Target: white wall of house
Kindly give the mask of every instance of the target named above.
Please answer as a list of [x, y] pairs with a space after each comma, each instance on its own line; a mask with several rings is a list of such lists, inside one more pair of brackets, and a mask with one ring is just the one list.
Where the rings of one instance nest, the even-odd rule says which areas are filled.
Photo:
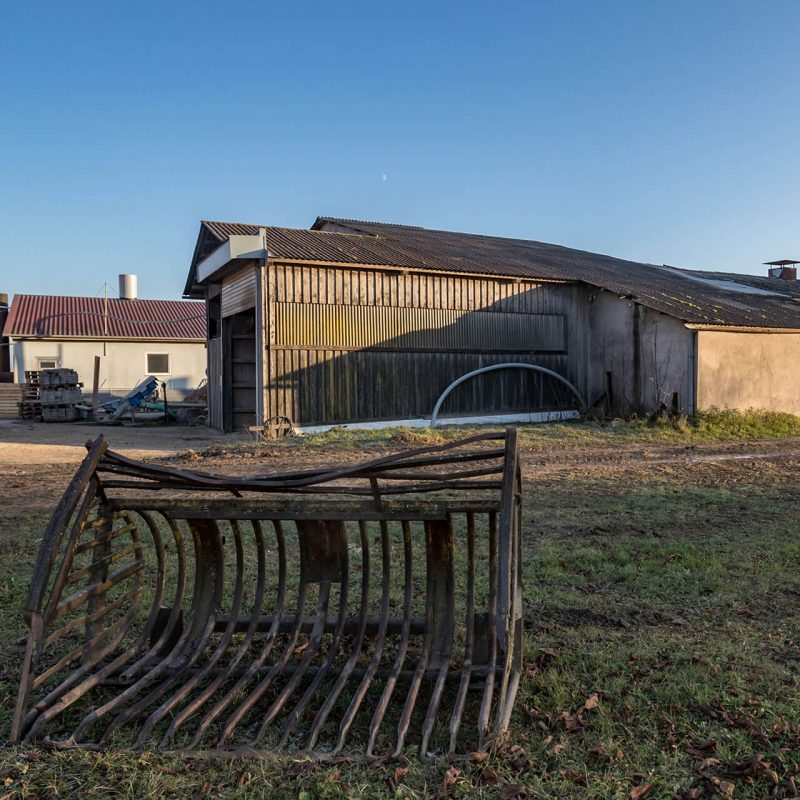
[[100, 356], [100, 392], [116, 395], [124, 394], [150, 373], [147, 369], [147, 354], [168, 354], [169, 373], [151, 373], [167, 383], [168, 395], [171, 399], [179, 399], [195, 389], [206, 376], [206, 350], [204, 342], [148, 342], [111, 340], [107, 342], [45, 339], [18, 339], [13, 342], [13, 369], [18, 382], [25, 382], [25, 371], [42, 369], [42, 361], [53, 359], [57, 361], [57, 366], [76, 370], [86, 392], [92, 391], [95, 356]]

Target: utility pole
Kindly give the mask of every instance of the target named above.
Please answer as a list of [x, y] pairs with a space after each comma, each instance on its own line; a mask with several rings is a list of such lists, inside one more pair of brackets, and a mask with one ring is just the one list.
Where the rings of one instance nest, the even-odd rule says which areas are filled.
[[103, 334], [104, 338], [103, 345], [103, 355], [107, 357], [107, 342], [106, 342], [108, 335], [108, 292], [109, 286], [107, 281], [104, 281], [104, 301], [103, 324]]

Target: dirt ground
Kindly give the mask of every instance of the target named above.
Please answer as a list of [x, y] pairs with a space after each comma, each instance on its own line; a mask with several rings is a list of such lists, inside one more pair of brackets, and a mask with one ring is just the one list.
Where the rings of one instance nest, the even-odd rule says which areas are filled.
[[[235, 475], [299, 469], [324, 463], [331, 466], [373, 458], [379, 452], [403, 449], [403, 444], [385, 444], [367, 448], [341, 448], [334, 445], [307, 447], [282, 444], [252, 448], [253, 438], [247, 434], [222, 434], [203, 426], [124, 426], [114, 427], [85, 424], [50, 424], [0, 420], [0, 502], [6, 514], [48, 510], [52, 507], [86, 452], [85, 443], [102, 434], [108, 439], [111, 449], [131, 457], [169, 463], [189, 451], [203, 456], [180, 462], [182, 466]], [[622, 474], [644, 476], [656, 468], [688, 468], [705, 464], [745, 475], [759, 463], [800, 462], [800, 438], [763, 439], [683, 444], [620, 443], [613, 446], [522, 445], [523, 472], [527, 480], [553, 479], [579, 471], [618, 471]], [[213, 450], [209, 456], [203, 453], [210, 446]]]
[[68, 423], [40, 423], [21, 420], [0, 420], [0, 465], [78, 463], [85, 454], [85, 442], [102, 434], [112, 442], [114, 450], [133, 457], [161, 457], [192, 448], [204, 448], [211, 444], [241, 440], [244, 435], [227, 435], [218, 433], [205, 426], [116, 426]]

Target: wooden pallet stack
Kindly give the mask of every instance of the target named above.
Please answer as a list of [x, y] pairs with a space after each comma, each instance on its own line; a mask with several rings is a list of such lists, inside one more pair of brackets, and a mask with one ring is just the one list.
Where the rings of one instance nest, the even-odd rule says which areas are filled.
[[40, 386], [39, 371], [25, 371], [25, 382], [21, 387], [21, 399], [17, 404], [18, 412], [18, 416], [24, 419], [33, 420], [37, 420], [41, 418]]
[[78, 380], [78, 375], [76, 371], [68, 368], [56, 368], [39, 371], [41, 415], [44, 422], [70, 422], [79, 418], [79, 413], [75, 405], [82, 402], [82, 385]]
[[17, 407], [20, 397], [20, 385], [15, 383], [0, 383], [0, 418], [12, 418], [16, 415]]

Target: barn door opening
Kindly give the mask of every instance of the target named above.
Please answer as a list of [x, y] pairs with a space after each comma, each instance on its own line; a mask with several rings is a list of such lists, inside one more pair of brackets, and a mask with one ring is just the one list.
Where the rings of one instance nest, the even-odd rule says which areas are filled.
[[223, 319], [223, 339], [224, 343], [223, 364], [223, 391], [224, 431], [240, 430], [256, 424], [256, 325], [254, 308]]

